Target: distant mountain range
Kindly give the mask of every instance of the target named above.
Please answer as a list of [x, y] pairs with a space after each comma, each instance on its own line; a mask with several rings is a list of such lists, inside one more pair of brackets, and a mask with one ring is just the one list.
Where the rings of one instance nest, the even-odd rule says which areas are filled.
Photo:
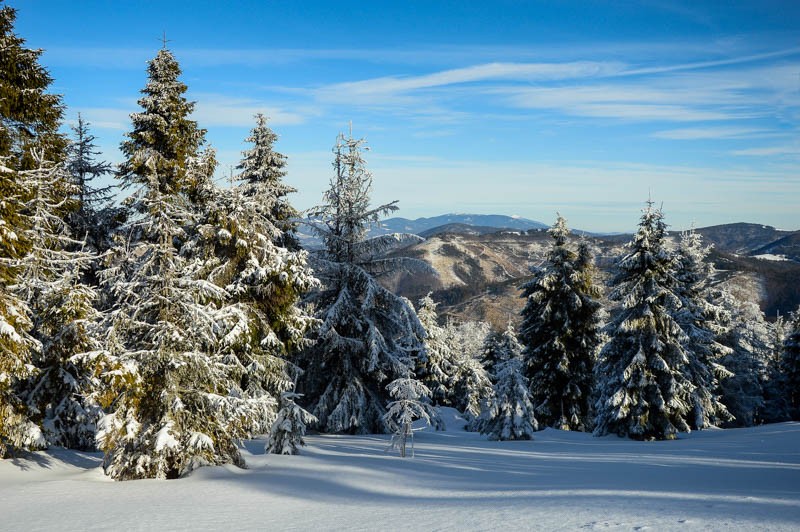
[[[439, 216], [415, 219], [389, 218], [370, 231], [371, 236], [392, 233], [411, 233], [423, 237], [427, 241], [392, 251], [392, 255], [415, 257], [424, 260], [436, 271], [437, 275], [399, 272], [382, 277], [382, 281], [389, 289], [414, 300], [433, 290], [435, 300], [442, 304], [441, 311], [459, 319], [482, 319], [502, 329], [509, 319], [516, 319], [523, 303], [519, 296], [519, 286], [529, 275], [528, 266], [543, 261], [552, 241], [546, 230], [548, 225], [534, 220], [504, 215], [446, 214]], [[784, 315], [797, 308], [800, 299], [800, 231], [787, 231], [760, 224], [736, 223], [696, 229], [706, 243], [715, 245], [711, 258], [723, 277], [743, 275], [753, 280], [759, 287], [759, 294], [749, 296], [758, 301], [768, 316]], [[573, 231], [587, 236], [595, 247], [601, 277], [607, 280], [619, 255], [631, 238], [630, 234], [602, 234]], [[302, 224], [300, 237], [305, 247], [312, 249], [321, 246], [320, 240], [304, 233]], [[675, 239], [680, 232], [670, 232]]]
[[533, 229], [545, 229], [549, 226], [541, 222], [513, 216], [497, 215], [465, 214], [451, 213], [428, 218], [409, 219], [399, 217], [383, 220], [380, 227], [373, 230], [374, 234], [395, 233], [393, 232], [411, 233], [423, 236], [435, 229], [450, 226], [451, 232], [476, 232], [481, 235], [487, 232], [495, 232], [499, 230], [526, 231]]

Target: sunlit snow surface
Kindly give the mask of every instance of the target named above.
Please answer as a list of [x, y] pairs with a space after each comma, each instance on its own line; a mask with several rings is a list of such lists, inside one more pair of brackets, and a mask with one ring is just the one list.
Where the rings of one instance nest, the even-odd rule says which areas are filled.
[[702, 431], [683, 436], [678, 441], [645, 443], [546, 429], [529, 442], [490, 442], [478, 434], [466, 433], [454, 412], [446, 410], [447, 432], [417, 432], [414, 458], [403, 459], [386, 451], [389, 436], [310, 436], [301, 456], [263, 455], [263, 441], [247, 442], [248, 471], [230, 467], [203, 468], [182, 480], [112, 482], [99, 470], [100, 454], [54, 450], [0, 462], [0, 529], [5, 530], [386, 530], [482, 530], [631, 529], [800, 530], [800, 423], [787, 423], [744, 429]]

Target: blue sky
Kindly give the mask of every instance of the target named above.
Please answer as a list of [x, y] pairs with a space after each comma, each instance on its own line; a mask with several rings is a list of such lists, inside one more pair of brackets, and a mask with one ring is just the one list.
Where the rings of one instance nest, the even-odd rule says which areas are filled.
[[219, 154], [221, 177], [238, 161], [255, 112], [265, 112], [280, 137], [278, 149], [289, 156], [288, 182], [299, 189], [292, 202], [300, 209], [318, 204], [331, 176], [331, 146], [352, 119], [354, 136], [365, 137], [371, 147], [366, 159], [374, 176], [374, 202], [400, 200], [399, 215], [411, 218], [454, 212], [518, 215], [551, 223], [559, 210], [573, 227], [602, 231], [633, 230], [648, 194], [663, 205], [667, 221], [674, 229], [746, 221], [800, 230], [800, 1], [545, 1], [261, 2], [148, 2], [20, 0], [6, 2], [19, 10], [16, 31], [33, 47], [45, 49], [42, 62], [55, 78], [53, 90], [64, 95], [69, 122], [80, 112], [90, 121], [107, 160], [119, 161], [118, 147], [146, 80], [146, 61], [156, 54], [164, 30], [197, 106], [194, 116]]

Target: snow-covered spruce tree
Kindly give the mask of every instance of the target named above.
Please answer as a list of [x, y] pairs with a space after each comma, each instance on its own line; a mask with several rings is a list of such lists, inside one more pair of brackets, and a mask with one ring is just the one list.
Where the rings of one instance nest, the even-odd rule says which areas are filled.
[[387, 400], [386, 384], [413, 372], [414, 362], [412, 355], [423, 351], [424, 331], [411, 305], [378, 284], [373, 275], [399, 267], [417, 266], [417, 261], [378, 258], [379, 253], [402, 241], [419, 238], [406, 235], [390, 235], [367, 239], [367, 228], [383, 214], [397, 209], [394, 202], [374, 208], [369, 206], [372, 178], [361, 155], [364, 141], [339, 135], [334, 150], [334, 175], [324, 198], [324, 204], [311, 213], [314, 228], [324, 242], [324, 249], [315, 256], [315, 266], [324, 287], [308, 296], [307, 303], [313, 306], [323, 323], [314, 336], [316, 344], [305, 350], [302, 357], [302, 388], [310, 405], [309, 409], [319, 420], [319, 427], [326, 432], [365, 433], [384, 433], [390, 430], [384, 417]]
[[111, 252], [110, 266], [100, 274], [115, 303], [109, 319], [109, 348], [135, 376], [119, 393], [108, 414], [101, 420], [97, 443], [105, 451], [104, 466], [106, 473], [117, 480], [141, 478], [176, 478], [201, 465], [229, 463], [244, 466], [237, 443], [251, 426], [249, 401], [229, 393], [235, 387], [218, 337], [219, 307], [229, 296], [227, 292], [204, 277], [204, 261], [182, 250], [197, 232], [201, 201], [214, 193], [209, 176], [214, 167], [213, 153], [199, 151], [204, 142], [204, 133], [189, 116], [194, 106], [183, 97], [186, 87], [178, 78], [181, 69], [170, 51], [162, 48], [148, 66], [149, 79], [139, 102], [144, 111], [132, 114], [133, 129], [120, 147], [126, 158], [117, 175], [125, 189], [135, 189], [125, 203], [132, 214]]
[[34, 157], [35, 152], [41, 159], [58, 162], [63, 160], [66, 141], [58, 131], [63, 113], [62, 97], [47, 92], [52, 80], [48, 72], [37, 62], [42, 50], [26, 49], [24, 40], [14, 34], [15, 9], [0, 5], [0, 142], [0, 458], [17, 450], [41, 447], [46, 443], [39, 429], [32, 421], [26, 404], [19, 396], [20, 387], [35, 371], [32, 354], [40, 346], [29, 333], [33, 325], [27, 300], [19, 295], [18, 287], [22, 280], [21, 265], [32, 249], [31, 233], [32, 221], [28, 211], [29, 203], [35, 195], [20, 172], [37, 168], [39, 164]]
[[282, 181], [286, 174], [286, 156], [274, 150], [274, 144], [279, 138], [268, 126], [266, 117], [259, 113], [256, 117], [256, 126], [246, 140], [252, 144], [252, 148], [243, 152], [244, 158], [237, 167], [241, 172], [237, 178], [243, 183], [242, 192], [251, 199], [258, 196], [268, 200], [261, 205], [259, 215], [271, 222], [276, 231], [272, 239], [275, 245], [294, 251], [299, 250], [299, 242], [296, 236], [296, 227], [299, 214], [285, 197], [297, 191]]
[[653, 201], [648, 201], [635, 236], [630, 244], [630, 251], [620, 258], [617, 265], [619, 272], [614, 279], [610, 299], [621, 301], [622, 307], [608, 327], [610, 340], [602, 349], [596, 369], [598, 395], [595, 434], [600, 436], [611, 433], [640, 440], [674, 439], [679, 431], [691, 430], [686, 421], [691, 407], [691, 397], [694, 387], [685, 376], [689, 357], [685, 348], [686, 336], [669, 312], [680, 304], [674, 292], [673, 257], [665, 245], [666, 226], [660, 209], [653, 209]]
[[305, 446], [304, 437], [307, 425], [317, 422], [315, 417], [294, 402], [300, 395], [293, 392], [285, 392], [281, 395], [280, 408], [270, 430], [265, 452], [273, 454], [294, 455], [299, 454], [299, 446]]
[[100, 154], [95, 143], [96, 137], [90, 133], [89, 124], [79, 113], [77, 123], [72, 127], [73, 135], [72, 143], [68, 147], [67, 167], [75, 187], [74, 195], [77, 205], [77, 210], [69, 215], [68, 219], [74, 238], [85, 239], [88, 249], [104, 251], [111, 246], [110, 236], [119, 224], [124, 213], [120, 208], [111, 206], [114, 186], [98, 186], [94, 183], [99, 178], [112, 172], [111, 164], [95, 159]]
[[410, 376], [396, 379], [387, 385], [387, 389], [392, 400], [387, 406], [387, 410], [383, 417], [385, 422], [392, 434], [391, 448], [397, 449], [401, 457], [405, 457], [408, 440], [411, 440], [413, 457], [413, 430], [412, 425], [414, 421], [421, 420], [427, 425], [433, 424], [437, 426], [441, 425], [438, 412], [430, 403], [431, 392], [422, 382]]
[[27, 302], [13, 289], [19, 281], [19, 262], [30, 251], [32, 244], [27, 238], [29, 220], [23, 214], [26, 191], [18, 173], [5, 165], [10, 157], [3, 157], [0, 161], [0, 239], [0, 458], [4, 458], [19, 449], [29, 449], [45, 446], [45, 441], [38, 427], [30, 419], [27, 404], [16, 394], [20, 382], [30, 377], [34, 371], [31, 354], [38, 344], [29, 333], [32, 326]]
[[275, 417], [278, 400], [282, 393], [292, 389], [298, 372], [291, 359], [297, 351], [307, 345], [306, 334], [317, 321], [299, 306], [301, 296], [318, 285], [307, 263], [307, 252], [294, 248], [295, 211], [285, 197], [292, 189], [281, 182], [285, 157], [271, 149], [276, 136], [269, 129], [263, 116], [257, 116], [257, 125], [248, 139], [255, 146], [245, 151], [238, 182], [234, 187], [203, 195], [203, 220], [194, 239], [182, 249], [184, 254], [198, 258], [203, 262], [202, 277], [225, 289], [228, 295], [219, 310], [217, 328], [222, 341], [219, 347], [235, 384], [232, 392], [249, 400], [254, 411], [247, 417], [255, 422], [251, 429], [255, 433], [268, 432]]
[[789, 407], [789, 413], [792, 420], [800, 420], [800, 307], [791, 315], [788, 325], [786, 338], [783, 345], [783, 354], [781, 362], [781, 369], [784, 376], [784, 382], [785, 394]]
[[752, 426], [785, 419], [786, 403], [780, 389], [778, 375], [778, 359], [774, 342], [775, 336], [770, 323], [766, 321], [763, 313], [757, 304], [753, 302], [757, 297], [755, 290], [751, 289], [735, 295], [726, 290], [721, 292], [721, 305], [730, 315], [730, 321], [719, 341], [732, 350], [729, 354], [725, 355], [721, 362], [726, 369], [733, 373], [731, 377], [721, 380], [720, 387], [723, 402], [734, 419], [728, 425], [735, 426]]
[[452, 382], [455, 366], [451, 347], [447, 340], [447, 331], [439, 325], [436, 309], [437, 304], [433, 300], [430, 293], [419, 301], [418, 318], [425, 332], [424, 344], [425, 348], [425, 356], [423, 361], [416, 366], [417, 376], [431, 391], [431, 398], [434, 404], [450, 404]]
[[675, 288], [681, 305], [676, 310], [675, 318], [686, 334], [685, 346], [689, 361], [685, 368], [687, 377], [694, 387], [691, 397], [691, 408], [687, 421], [692, 429], [702, 429], [730, 421], [732, 417], [719, 397], [719, 381], [732, 375], [719, 361], [732, 350], [717, 341], [717, 337], [724, 332], [723, 323], [729, 319], [724, 310], [712, 302], [709, 291], [714, 267], [706, 260], [711, 248], [702, 244], [702, 237], [693, 230], [682, 233], [676, 252], [675, 278], [677, 282]]
[[455, 366], [451, 396], [451, 404], [465, 415], [468, 430], [477, 430], [476, 423], [481, 412], [493, 394], [491, 379], [482, 362], [483, 347], [490, 332], [488, 324], [480, 322], [466, 322], [458, 324], [451, 322], [445, 328]]
[[576, 253], [569, 244], [569, 231], [564, 218], [559, 216], [549, 231], [554, 241], [545, 263], [534, 270], [533, 278], [522, 286], [522, 297], [526, 298], [526, 304], [521, 314], [523, 319], [520, 332], [526, 376], [529, 380], [537, 417], [542, 425], [565, 430], [585, 431], [591, 424], [590, 415], [594, 365], [602, 340], [602, 309], [598, 300], [599, 290], [593, 279], [593, 261], [588, 244], [584, 242]]
[[33, 359], [37, 372], [18, 387], [36, 421], [42, 424], [48, 444], [80, 449], [93, 449], [96, 423], [100, 416], [104, 389], [100, 377], [102, 373], [115, 367], [104, 348], [99, 327], [101, 315], [94, 307], [97, 297], [94, 289], [81, 281], [84, 271], [95, 256], [80, 250], [83, 243], [72, 238], [65, 217], [70, 214], [69, 207], [73, 187], [63, 165], [42, 161], [40, 153], [33, 153], [39, 168], [19, 172], [32, 196], [26, 204], [25, 213], [29, 220], [26, 239], [33, 243], [29, 252], [20, 262], [20, 277], [15, 289], [30, 305], [33, 322], [32, 334], [38, 343]]
[[483, 366], [489, 374], [491, 379], [496, 382], [495, 378], [498, 370], [499, 365], [513, 357], [520, 357], [523, 348], [517, 337], [518, 336], [510, 320], [505, 331], [499, 332], [493, 331], [487, 335], [483, 345], [482, 354]]
[[494, 394], [480, 416], [478, 423], [481, 434], [487, 434], [490, 440], [529, 440], [533, 438], [533, 434], [538, 428], [527, 380], [523, 373], [523, 362], [518, 353], [501, 359], [496, 365], [495, 376]]

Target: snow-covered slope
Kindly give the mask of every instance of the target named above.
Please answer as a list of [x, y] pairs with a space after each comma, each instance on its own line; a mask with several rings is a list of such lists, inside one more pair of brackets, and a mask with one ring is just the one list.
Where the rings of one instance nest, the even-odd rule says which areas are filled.
[[546, 429], [529, 442], [489, 442], [477, 434], [464, 432], [455, 411], [447, 410], [447, 432], [419, 432], [416, 437], [414, 458], [403, 459], [386, 451], [389, 436], [310, 436], [301, 456], [263, 456], [263, 441], [247, 442], [248, 471], [228, 467], [202, 468], [183, 480], [111, 482], [102, 475], [97, 454], [55, 450], [0, 462], [0, 511], [3, 530], [186, 530], [190, 529], [349, 530], [452, 530], [655, 529], [796, 530], [800, 522], [800, 423], [788, 423], [747, 429], [715, 430], [689, 434], [676, 441], [646, 443]]

